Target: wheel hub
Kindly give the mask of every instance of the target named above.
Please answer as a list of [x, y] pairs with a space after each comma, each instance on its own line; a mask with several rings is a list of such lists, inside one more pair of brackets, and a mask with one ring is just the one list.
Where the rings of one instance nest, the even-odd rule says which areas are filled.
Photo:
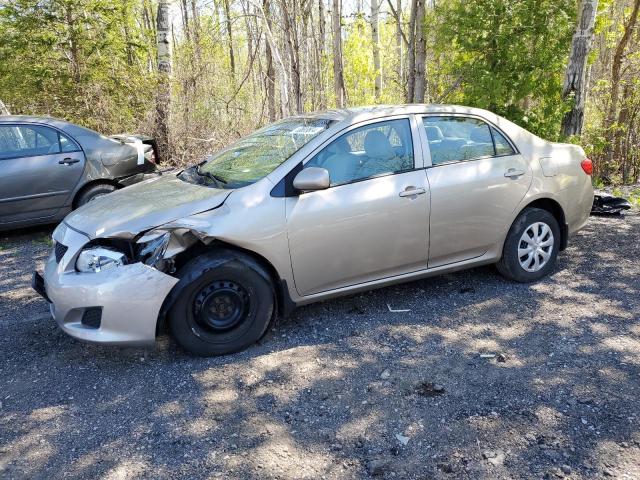
[[545, 266], [551, 257], [554, 246], [554, 237], [551, 229], [545, 222], [536, 222], [525, 229], [520, 239], [518, 246], [518, 257], [521, 267], [528, 272], [537, 272]]
[[194, 311], [197, 322], [206, 329], [219, 332], [228, 330], [234, 327], [243, 321], [247, 314], [249, 307], [249, 298], [245, 289], [237, 283], [230, 281], [216, 281], [203, 288], [196, 296], [194, 304]]

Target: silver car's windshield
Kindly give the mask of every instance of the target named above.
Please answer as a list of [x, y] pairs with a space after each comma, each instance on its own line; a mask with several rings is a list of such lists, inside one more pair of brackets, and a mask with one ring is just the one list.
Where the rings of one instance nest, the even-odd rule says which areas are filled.
[[179, 177], [189, 182], [195, 180], [194, 175], [198, 177], [198, 182], [209, 184], [218, 188], [237, 188], [251, 184], [266, 176], [312, 139], [324, 131], [331, 125], [332, 121], [327, 119], [309, 118], [293, 118], [280, 121], [267, 126], [246, 137], [239, 140], [227, 148], [215, 154], [199, 165], [185, 171]]

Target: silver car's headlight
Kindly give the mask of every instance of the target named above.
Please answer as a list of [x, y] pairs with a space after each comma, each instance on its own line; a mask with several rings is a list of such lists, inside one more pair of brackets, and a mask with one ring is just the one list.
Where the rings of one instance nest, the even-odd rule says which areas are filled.
[[113, 249], [102, 247], [88, 247], [80, 253], [76, 261], [76, 270], [80, 272], [89, 273], [95, 273], [107, 270], [126, 264], [126, 258], [125, 254]]

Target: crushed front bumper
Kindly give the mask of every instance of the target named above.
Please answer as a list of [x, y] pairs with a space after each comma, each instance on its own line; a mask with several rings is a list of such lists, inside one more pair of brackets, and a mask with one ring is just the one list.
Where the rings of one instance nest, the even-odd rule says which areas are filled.
[[50, 301], [50, 309], [53, 317], [64, 332], [78, 339], [96, 343], [133, 346], [149, 346], [154, 344], [159, 311], [165, 298], [179, 280], [141, 263], [133, 263], [97, 273], [78, 273], [74, 267], [77, 255], [89, 238], [62, 224], [54, 233], [54, 240], [68, 247], [62, 258], [56, 259], [55, 248], [46, 262], [42, 285], [35, 279], [34, 288]]

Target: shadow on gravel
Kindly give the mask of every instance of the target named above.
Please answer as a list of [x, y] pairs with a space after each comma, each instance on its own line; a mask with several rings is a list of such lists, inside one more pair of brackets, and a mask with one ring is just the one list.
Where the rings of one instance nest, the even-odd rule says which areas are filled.
[[[392, 478], [594, 478], [608, 475], [640, 477], [639, 385], [640, 373], [640, 272], [636, 243], [640, 230], [640, 217], [633, 215], [624, 221], [596, 218], [561, 257], [555, 275], [533, 286], [508, 283], [489, 268], [442, 276], [301, 308], [287, 321], [277, 325], [257, 346], [233, 356], [209, 359], [188, 357], [165, 338], [154, 352], [114, 349], [81, 344], [61, 334], [50, 321], [16, 321], [0, 315], [0, 476], [40, 478], [267, 478]], [[18, 272], [15, 279], [2, 284], [0, 294], [15, 291], [24, 272]], [[31, 314], [46, 317], [46, 306], [40, 302]], [[30, 248], [13, 247], [22, 263]], [[26, 268], [11, 261], [1, 268]], [[389, 309], [406, 309], [410, 312], [394, 313]]]

